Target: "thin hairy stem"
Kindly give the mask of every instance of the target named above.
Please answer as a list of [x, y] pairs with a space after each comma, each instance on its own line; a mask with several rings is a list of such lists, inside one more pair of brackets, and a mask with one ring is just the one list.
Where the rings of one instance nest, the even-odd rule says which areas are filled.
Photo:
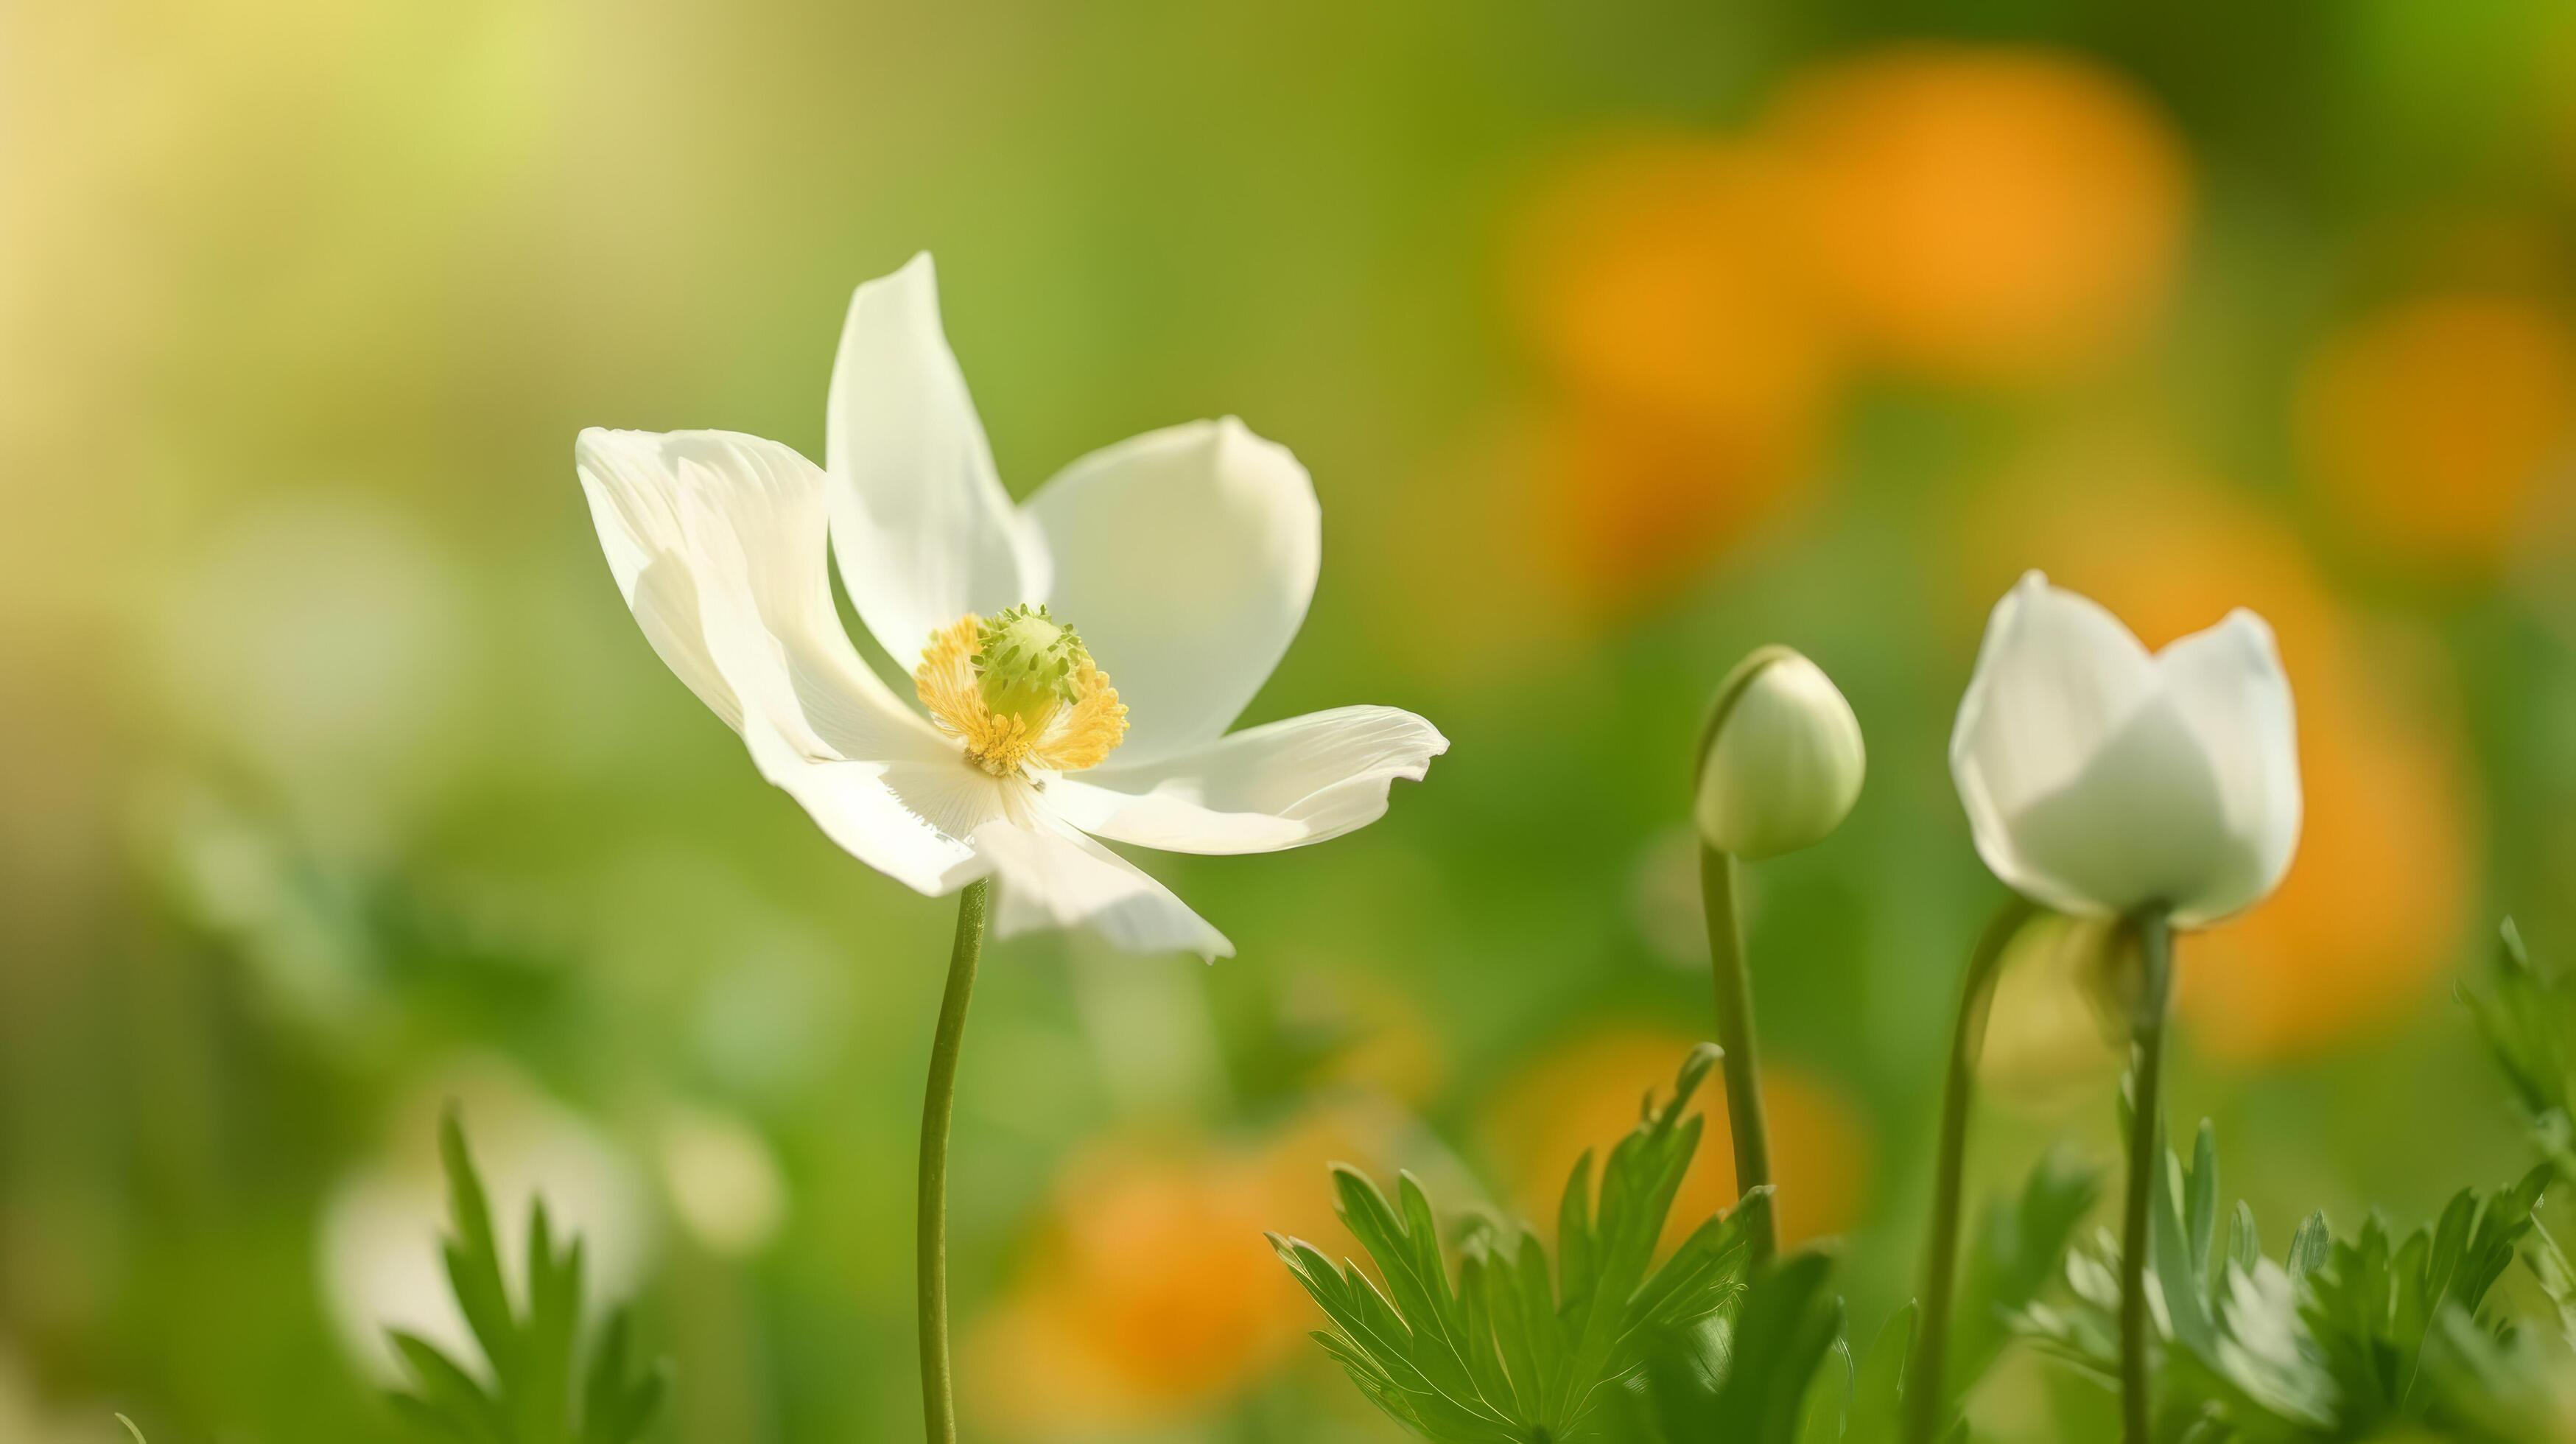
[[1933, 1216], [1928, 1249], [1922, 1333], [1918, 1339], [1907, 1391], [1907, 1439], [1910, 1444], [1932, 1444], [1947, 1410], [1949, 1333], [1954, 1312], [1967, 1144], [1977, 1065], [1996, 975], [2008, 945], [2036, 909], [2016, 894], [2008, 898], [1981, 933], [1970, 955], [1955, 1025], [1941, 1112]]
[[947, 1296], [947, 1223], [945, 1203], [949, 1137], [957, 1067], [964, 1029], [982, 951], [992, 884], [980, 879], [963, 889], [947, 981], [934, 1037], [921, 1131], [917, 1205], [917, 1311], [927, 1444], [954, 1444], [957, 1438]]
[[2172, 937], [2169, 917], [2161, 909], [2139, 913], [2133, 920], [2140, 958], [2140, 988], [2134, 1021], [2134, 1064], [2121, 1267], [2121, 1394], [2126, 1444], [2150, 1444], [2153, 1409], [2149, 1361], [2149, 1311], [2145, 1294], [2152, 1190], [2163, 1177], [2161, 1146], [2161, 1070], [2172, 987]]
[[[1707, 916], [1729, 1130], [1735, 1165], [1735, 1185], [1738, 1196], [1771, 1183], [1766, 1115], [1759, 1083], [1751, 981], [1746, 959], [1739, 905], [1739, 864], [1725, 852], [1703, 842], [1701, 850], [1703, 897]], [[1758, 1262], [1776, 1253], [1777, 1241], [1771, 1211], [1763, 1210], [1751, 1244], [1753, 1261]]]

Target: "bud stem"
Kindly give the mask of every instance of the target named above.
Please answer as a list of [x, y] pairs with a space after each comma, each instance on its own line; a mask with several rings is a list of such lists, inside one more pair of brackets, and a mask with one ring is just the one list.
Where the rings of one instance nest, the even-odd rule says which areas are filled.
[[2010, 895], [1980, 935], [1970, 956], [1956, 1021], [1941, 1114], [1932, 1231], [1929, 1241], [1922, 1330], [1909, 1371], [1906, 1395], [1908, 1444], [1932, 1444], [1948, 1411], [1948, 1338], [1954, 1304], [1964, 1185], [1964, 1161], [1979, 1051], [1998, 967], [2010, 942], [2037, 909], [2017, 894]]
[[2135, 1050], [2121, 1264], [2121, 1393], [2126, 1444], [2150, 1444], [2153, 1409], [2148, 1354], [2149, 1311], [2144, 1290], [2148, 1257], [2151, 1190], [2162, 1180], [2161, 1075], [2165, 1032], [2172, 991], [2172, 939], [2170, 917], [2160, 909], [2149, 909], [2132, 918], [2139, 946], [2142, 985], [2133, 1022]]
[[[1727, 853], [1703, 842], [1701, 850], [1702, 889], [1710, 943], [1729, 1130], [1735, 1165], [1735, 1186], [1738, 1197], [1771, 1183], [1766, 1117], [1758, 1077], [1751, 981], [1746, 961], [1739, 905], [1739, 863]], [[1757, 1264], [1776, 1253], [1777, 1243], [1773, 1210], [1761, 1210], [1751, 1244], [1752, 1261]]]

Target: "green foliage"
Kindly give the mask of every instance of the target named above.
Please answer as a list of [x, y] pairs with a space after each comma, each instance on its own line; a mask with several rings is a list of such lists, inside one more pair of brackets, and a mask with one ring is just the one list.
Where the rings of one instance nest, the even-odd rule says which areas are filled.
[[[1369, 1398], [1420, 1437], [1447, 1444], [1895, 1444], [1918, 1319], [1915, 1305], [1898, 1310], [1857, 1358], [1848, 1342], [1830, 1254], [1812, 1249], [1754, 1265], [1749, 1239], [1771, 1200], [1766, 1189], [1749, 1194], [1731, 1214], [1704, 1222], [1659, 1270], [1649, 1265], [1702, 1131], [1684, 1111], [1719, 1055], [1705, 1046], [1686, 1060], [1669, 1101], [1649, 1100], [1637, 1127], [1611, 1151], [1594, 1201], [1592, 1154], [1577, 1162], [1563, 1197], [1556, 1265], [1533, 1236], [1480, 1221], [1465, 1229], [1454, 1290], [1431, 1205], [1414, 1179], [1402, 1176], [1393, 1202], [1356, 1171], [1336, 1169], [1342, 1215], [1368, 1252], [1384, 1288], [1356, 1263], [1336, 1267], [1309, 1244], [1273, 1237], [1274, 1246], [1334, 1325], [1315, 1336]], [[1995, 1323], [1967, 1332], [1962, 1390], [2006, 1342], [2000, 1321], [2019, 1314], [2057, 1275], [2069, 1235], [2099, 1192], [2096, 1174], [2060, 1157], [2049, 1160], [2016, 1199], [1990, 1213], [1967, 1284], [1968, 1312]]]
[[641, 1437], [659, 1406], [665, 1383], [658, 1366], [629, 1378], [628, 1316], [622, 1308], [611, 1315], [590, 1350], [587, 1376], [577, 1373], [576, 1356], [583, 1338], [583, 1247], [577, 1238], [556, 1239], [542, 1199], [531, 1201], [524, 1311], [510, 1294], [486, 1194], [471, 1161], [460, 1122], [452, 1110], [442, 1122], [439, 1147], [450, 1185], [454, 1232], [444, 1245], [446, 1271], [457, 1301], [491, 1369], [488, 1383], [417, 1335], [395, 1329], [390, 1335], [411, 1376], [412, 1388], [389, 1396], [398, 1413], [430, 1435], [473, 1444], [630, 1444]]
[[[2477, 1321], [2487, 1296], [2534, 1228], [2533, 1213], [2551, 1170], [2544, 1166], [2494, 1194], [2460, 1192], [2435, 1223], [2400, 1237], [2374, 1215], [2352, 1239], [2336, 1240], [2321, 1213], [2303, 1222], [2280, 1263], [2264, 1256], [2252, 1212], [2240, 1202], [2229, 1212], [2224, 1248], [2219, 1247], [2220, 1198], [2213, 1129], [2203, 1123], [2189, 1166], [2168, 1152], [2166, 1186], [2156, 1191], [2151, 1213], [2150, 1302], [2161, 1345], [2157, 1437], [2210, 1444], [2226, 1441], [2325, 1441], [2370, 1439], [2398, 1426], [2453, 1429], [2462, 1438], [2489, 1438], [2468, 1422], [2462, 1400], [2479, 1389], [2479, 1377], [2526, 1367], [2526, 1360]], [[2050, 1353], [2111, 1386], [2118, 1375], [2119, 1243], [2106, 1232], [2067, 1263], [2074, 1301], [2063, 1310], [2035, 1304], [2023, 1310], [2016, 1326]]]
[[1974, 1239], [1953, 1334], [1949, 1394], [1953, 1400], [1963, 1397], [1992, 1364], [2012, 1337], [2013, 1323], [2062, 1277], [2067, 1253], [2078, 1229], [2101, 1197], [2102, 1172], [2069, 1151], [2049, 1153], [2034, 1169], [2018, 1196], [1991, 1204]]
[[2561, 969], [2541, 969], [2532, 963], [2515, 924], [2509, 918], [2501, 926], [2496, 960], [2483, 990], [2463, 988], [2462, 997], [2524, 1112], [2537, 1145], [2565, 1177], [2576, 1178], [2576, 984]]
[[[1641, 1438], [1668, 1444], [1733, 1444], [1737, 1441], [1779, 1441], [1783, 1444], [1890, 1444], [1901, 1436], [1919, 1310], [1912, 1303], [1895, 1312], [1857, 1360], [1846, 1338], [1842, 1303], [1826, 1291], [1831, 1260], [1809, 1251], [1761, 1270], [1729, 1328], [1708, 1328], [1671, 1340], [1648, 1362]], [[2040, 1163], [2017, 1196], [1990, 1207], [1976, 1236], [1954, 1331], [1949, 1401], [1964, 1397], [2010, 1342], [2011, 1326], [2061, 1275], [2068, 1242], [2101, 1193], [2099, 1172], [2068, 1155], [2054, 1153]], [[1965, 1439], [1965, 1424], [1955, 1422], [1946, 1438]]]
[[1917, 1325], [1917, 1308], [1909, 1303], [1887, 1321], [1857, 1363], [1844, 1335], [1845, 1307], [1828, 1289], [1832, 1259], [1811, 1249], [1772, 1262], [1759, 1271], [1730, 1327], [1705, 1328], [1689, 1336], [1670, 1337], [1648, 1362], [1633, 1438], [1647, 1444], [1893, 1444], [1901, 1435], [1905, 1381]]
[[1413, 1177], [1401, 1175], [1393, 1204], [1367, 1177], [1345, 1167], [1334, 1170], [1341, 1215], [1376, 1267], [1384, 1289], [1357, 1263], [1335, 1265], [1310, 1244], [1273, 1235], [1273, 1247], [1333, 1324], [1314, 1336], [1374, 1403], [1414, 1433], [1439, 1444], [1551, 1444], [1625, 1438], [1648, 1355], [1662, 1341], [1720, 1324], [1744, 1296], [1751, 1257], [1752, 1223], [1770, 1207], [1768, 1191], [1755, 1191], [1728, 1215], [1707, 1220], [1659, 1267], [1653, 1266], [1657, 1243], [1702, 1134], [1703, 1120], [1684, 1113], [1719, 1056], [1703, 1045], [1681, 1067], [1672, 1098], [1658, 1109], [1649, 1098], [1639, 1125], [1614, 1147], [1601, 1171], [1596, 1203], [1590, 1153], [1577, 1163], [1562, 1200], [1557, 1261], [1528, 1230], [1479, 1222], [1466, 1229], [1454, 1288], [1430, 1203]]

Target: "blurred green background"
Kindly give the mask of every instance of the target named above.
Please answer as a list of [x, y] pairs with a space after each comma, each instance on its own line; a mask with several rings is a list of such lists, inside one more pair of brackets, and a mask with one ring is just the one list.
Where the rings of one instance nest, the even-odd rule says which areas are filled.
[[[1897, 3], [1179, 5], [7, 0], [0, 22], [0, 1408], [11, 1444], [104, 1440], [122, 1407], [163, 1443], [380, 1438], [378, 1320], [439, 1325], [430, 1119], [457, 1096], [499, 1186], [558, 1198], [677, 1367], [673, 1440], [899, 1439], [916, 1426], [908, 1230], [919, 1091], [951, 914], [837, 853], [653, 657], [611, 586], [569, 465], [578, 427], [733, 427], [821, 452], [823, 387], [848, 290], [925, 247], [939, 255], [950, 331], [1016, 494], [1084, 451], [1160, 424], [1235, 411], [1309, 464], [1324, 502], [1327, 564], [1311, 622], [1248, 721], [1363, 700], [1428, 714], [1455, 748], [1365, 833], [1282, 856], [1149, 862], [1242, 950], [1217, 968], [1042, 938], [997, 947], [969, 1035], [953, 1183], [968, 1425], [981, 1440], [1299, 1441], [1390, 1437], [1301, 1335], [1314, 1320], [1258, 1237], [1283, 1227], [1340, 1248], [1323, 1162], [1421, 1169], [1443, 1199], [1541, 1215], [1577, 1150], [1607, 1140], [1711, 1023], [1685, 831], [1689, 749], [1708, 690], [1750, 645], [1791, 642], [1839, 679], [1871, 739], [1870, 788], [1829, 845], [1757, 869], [1752, 924], [1788, 1232], [1844, 1235], [1853, 1317], [1873, 1329], [1914, 1276], [1934, 1084], [1961, 955], [1994, 899], [1948, 785], [1943, 746], [1985, 610], [2024, 566], [2101, 597], [2158, 644], [2245, 603], [2275, 622], [2298, 691], [2310, 823], [2289, 884], [2253, 916], [2187, 943], [2176, 1116], [2217, 1118], [2230, 1172], [2275, 1238], [2311, 1206], [2418, 1220], [2454, 1187], [2520, 1172], [2518, 1136], [2447, 989], [2509, 911], [2545, 955], [2576, 947], [2576, 11], [2549, 0], [1977, 4], [1942, 22]], [[2038, 967], [2000, 1007], [1975, 1177], [2002, 1185], [2053, 1139], [2110, 1158], [2110, 1055]], [[2002, 1438], [2084, 1437], [2102, 1396], [2018, 1365], [1975, 1405]], [[1704, 1211], [1729, 1194], [1721, 1145], [1688, 1195]]]

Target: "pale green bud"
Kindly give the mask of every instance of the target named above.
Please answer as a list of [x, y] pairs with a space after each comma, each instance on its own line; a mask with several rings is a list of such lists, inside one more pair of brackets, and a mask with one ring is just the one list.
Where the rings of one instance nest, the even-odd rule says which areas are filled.
[[1763, 647], [1747, 657], [1724, 682], [1703, 735], [1694, 815], [1702, 837], [1715, 848], [1742, 859], [1766, 858], [1812, 846], [1836, 829], [1857, 800], [1866, 768], [1862, 733], [1850, 706], [1826, 675], [1803, 655], [1784, 647]]
[[1010, 607], [982, 625], [972, 663], [985, 704], [998, 716], [1017, 717], [1033, 728], [1042, 726], [1058, 707], [1073, 701], [1080, 695], [1080, 679], [1092, 662], [1076, 630], [1053, 619], [1045, 604]]

